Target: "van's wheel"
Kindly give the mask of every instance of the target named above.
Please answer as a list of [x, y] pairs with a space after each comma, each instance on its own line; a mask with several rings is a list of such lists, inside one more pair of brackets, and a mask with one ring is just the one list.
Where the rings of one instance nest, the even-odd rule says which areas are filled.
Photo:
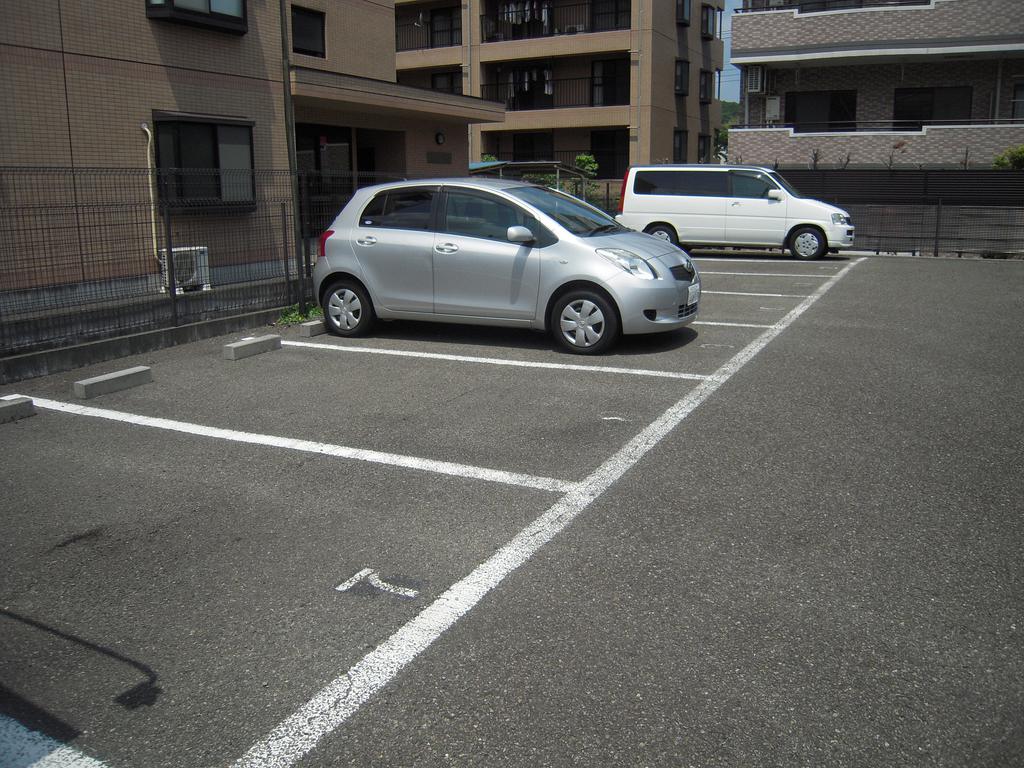
[[795, 229], [790, 237], [789, 245], [790, 251], [794, 258], [802, 260], [815, 260], [821, 258], [828, 249], [827, 241], [823, 233], [815, 227], [806, 226]]
[[555, 302], [549, 320], [549, 326], [553, 336], [563, 349], [574, 354], [598, 354], [609, 348], [615, 341], [619, 331], [618, 320], [614, 307], [600, 294], [585, 289], [569, 292]]
[[326, 329], [336, 335], [347, 337], [364, 335], [370, 330], [376, 319], [371, 300], [362, 286], [352, 280], [341, 280], [331, 285], [324, 294], [322, 307]]
[[666, 241], [674, 245], [678, 246], [679, 242], [677, 234], [675, 230], [672, 226], [665, 224], [654, 224], [644, 229], [645, 233]]

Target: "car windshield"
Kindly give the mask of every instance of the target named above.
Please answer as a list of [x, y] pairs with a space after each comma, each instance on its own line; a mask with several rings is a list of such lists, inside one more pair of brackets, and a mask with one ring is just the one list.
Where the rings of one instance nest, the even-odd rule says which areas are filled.
[[625, 231], [613, 218], [596, 208], [573, 197], [557, 191], [540, 187], [517, 187], [507, 190], [507, 192], [534, 207], [553, 219], [571, 233], [580, 236], [590, 236]]
[[771, 179], [777, 183], [793, 197], [799, 198], [803, 197], [798, 191], [783, 178], [778, 174], [773, 172], [768, 174]]

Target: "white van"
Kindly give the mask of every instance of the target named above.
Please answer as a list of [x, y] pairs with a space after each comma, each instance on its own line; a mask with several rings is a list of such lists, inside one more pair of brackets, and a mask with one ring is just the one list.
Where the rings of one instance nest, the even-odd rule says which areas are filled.
[[788, 248], [797, 259], [818, 259], [827, 252], [853, 247], [854, 229], [848, 212], [829, 204], [800, 196], [777, 172], [763, 167], [703, 165], [655, 165], [630, 168], [624, 178], [617, 220], [625, 226], [648, 233], [684, 247], [727, 246]]

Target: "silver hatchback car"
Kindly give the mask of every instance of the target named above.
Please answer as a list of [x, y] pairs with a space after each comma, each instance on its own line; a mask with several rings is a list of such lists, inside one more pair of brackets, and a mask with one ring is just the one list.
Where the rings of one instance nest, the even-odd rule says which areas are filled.
[[603, 212], [571, 196], [536, 185], [493, 179], [432, 179], [379, 185], [358, 190], [322, 237], [313, 279], [328, 331], [344, 337], [366, 334], [378, 318], [423, 320], [549, 330], [562, 347], [571, 353], [596, 354], [606, 350], [619, 335], [670, 331], [690, 324], [697, 315], [700, 293], [699, 273], [684, 251], [660, 239], [624, 228]]

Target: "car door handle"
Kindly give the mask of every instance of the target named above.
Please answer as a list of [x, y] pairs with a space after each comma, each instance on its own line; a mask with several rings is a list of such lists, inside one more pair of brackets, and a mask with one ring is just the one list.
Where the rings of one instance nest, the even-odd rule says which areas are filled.
[[373, 236], [368, 236], [361, 238], [357, 239], [357, 243], [364, 246], [371, 246], [377, 243], [377, 238]]
[[443, 243], [435, 246], [435, 251], [445, 254], [449, 254], [457, 252], [459, 249], [457, 245], [452, 243]]
[[731, 205], [733, 207], [737, 207], [741, 205], [741, 203], [737, 202], [732, 202]]

